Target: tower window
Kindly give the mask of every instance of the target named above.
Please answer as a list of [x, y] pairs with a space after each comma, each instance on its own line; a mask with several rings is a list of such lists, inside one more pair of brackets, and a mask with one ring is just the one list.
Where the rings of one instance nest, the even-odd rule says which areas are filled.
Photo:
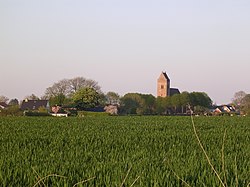
[[164, 85], [161, 85], [161, 89], [164, 89]]

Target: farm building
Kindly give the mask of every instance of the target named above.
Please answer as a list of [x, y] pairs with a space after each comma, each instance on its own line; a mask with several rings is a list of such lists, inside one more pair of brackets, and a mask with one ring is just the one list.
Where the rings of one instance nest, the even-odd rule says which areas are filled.
[[217, 106], [213, 111], [213, 112], [215, 115], [226, 114], [232, 114], [236, 113], [236, 110], [234, 106], [228, 105], [220, 105], [222, 106]]

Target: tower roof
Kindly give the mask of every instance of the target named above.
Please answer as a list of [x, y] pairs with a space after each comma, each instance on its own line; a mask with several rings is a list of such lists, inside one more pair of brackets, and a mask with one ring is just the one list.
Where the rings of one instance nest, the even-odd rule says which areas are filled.
[[162, 74], [165, 78], [166, 80], [170, 80], [170, 79], [166, 73], [167, 72], [162, 72]]

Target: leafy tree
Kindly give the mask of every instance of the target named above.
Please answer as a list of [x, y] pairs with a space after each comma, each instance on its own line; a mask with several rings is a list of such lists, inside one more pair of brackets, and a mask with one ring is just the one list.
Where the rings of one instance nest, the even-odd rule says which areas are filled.
[[198, 105], [194, 107], [194, 113], [200, 115], [207, 113], [209, 113], [209, 109], [205, 107]]
[[41, 98], [45, 99], [49, 99], [52, 106], [55, 105], [68, 105], [72, 103], [72, 96], [80, 90], [84, 88], [91, 88], [98, 92], [101, 96], [101, 92], [100, 87], [96, 81], [90, 79], [86, 79], [83, 77], [75, 77], [77, 78], [68, 79], [64, 79], [59, 81], [55, 83], [50, 87], [47, 88], [45, 92], [45, 95]]
[[[212, 102], [212, 101], [208, 95], [206, 93], [202, 92], [194, 92], [190, 93], [186, 92], [182, 92], [181, 94], [176, 94], [170, 97], [163, 98], [159, 97], [156, 100], [156, 110], [158, 114], [174, 113], [183, 113], [187, 112], [187, 105], [189, 105], [190, 104], [193, 108], [196, 106], [200, 106], [195, 108], [199, 109], [208, 108], [211, 106]], [[205, 111], [207, 110], [202, 110]]]
[[104, 107], [107, 103], [107, 99], [105, 94], [101, 92], [97, 92], [99, 96], [98, 103], [99, 106], [103, 106]]
[[180, 94], [176, 94], [172, 96], [171, 97], [171, 104], [173, 107], [176, 114], [177, 112], [177, 108], [181, 107], [181, 105]]
[[129, 114], [143, 114], [144, 110], [143, 109], [145, 102], [143, 98], [142, 98], [140, 94], [136, 93], [127, 93], [129, 94], [125, 94], [124, 96], [121, 100], [122, 104], [121, 109], [122, 113]]
[[143, 111], [144, 109], [143, 113], [149, 115], [149, 114], [153, 114], [155, 109], [155, 105], [156, 99], [152, 94], [140, 94], [141, 98], [144, 100]]
[[120, 104], [120, 97], [118, 93], [112, 92], [108, 92], [106, 95], [107, 104], [118, 105]]
[[189, 103], [190, 105], [191, 99], [190, 101], [190, 96], [188, 92], [183, 92], [179, 95], [180, 97], [180, 104], [182, 109], [182, 113], [184, 113], [184, 110], [187, 111], [187, 108], [186, 108]]
[[212, 101], [211, 99], [206, 93], [202, 92], [193, 92], [189, 94], [191, 95], [190, 96], [191, 106], [200, 106], [208, 108], [212, 105]]
[[155, 101], [156, 109], [156, 113], [159, 114], [165, 114], [167, 112], [167, 108], [170, 106], [170, 97], [162, 98], [164, 97], [157, 97]]
[[72, 98], [76, 105], [78, 109], [91, 108], [97, 106], [99, 103], [99, 95], [97, 91], [93, 88], [81, 88], [74, 94]]
[[67, 105], [71, 103], [72, 99], [68, 98], [64, 95], [62, 94], [58, 94], [58, 95], [50, 97], [49, 102], [51, 107], [52, 106], [56, 106], [56, 105], [60, 106]]

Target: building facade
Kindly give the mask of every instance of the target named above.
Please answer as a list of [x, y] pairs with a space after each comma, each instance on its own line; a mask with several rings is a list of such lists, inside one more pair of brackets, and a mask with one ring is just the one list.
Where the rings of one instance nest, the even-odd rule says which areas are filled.
[[165, 97], [170, 96], [170, 80], [166, 73], [167, 72], [162, 72], [159, 77], [157, 81], [157, 97]]
[[180, 94], [179, 89], [177, 88], [171, 88], [170, 85], [170, 79], [166, 73], [167, 72], [162, 72], [157, 80], [157, 97], [166, 97], [171, 96], [175, 94]]

